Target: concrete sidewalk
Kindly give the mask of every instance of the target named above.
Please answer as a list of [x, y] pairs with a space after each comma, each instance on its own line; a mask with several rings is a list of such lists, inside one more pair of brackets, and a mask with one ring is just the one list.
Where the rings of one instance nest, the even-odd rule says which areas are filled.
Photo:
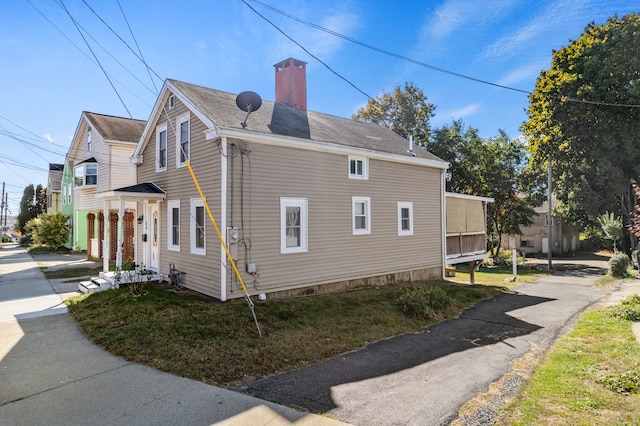
[[169, 374], [116, 357], [102, 350], [84, 337], [66, 310], [61, 295], [56, 294], [34, 260], [22, 248], [7, 243], [0, 251], [0, 425], [77, 425], [98, 424], [121, 425], [213, 425], [338, 425], [343, 423], [328, 418], [305, 413], [245, 395]]

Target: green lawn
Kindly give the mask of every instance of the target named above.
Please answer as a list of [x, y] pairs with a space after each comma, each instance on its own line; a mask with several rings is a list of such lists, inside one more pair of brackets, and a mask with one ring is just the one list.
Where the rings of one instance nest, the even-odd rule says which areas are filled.
[[[462, 310], [480, 300], [500, 293], [505, 287], [442, 283], [417, 286], [411, 289], [395, 287], [259, 303], [254, 307], [264, 338], [259, 337], [251, 312], [245, 303], [208, 302], [188, 291], [178, 293], [148, 284], [143, 296], [133, 296], [128, 288], [91, 294], [68, 300], [69, 310], [87, 336], [97, 344], [116, 355], [182, 376], [217, 385], [239, 385], [268, 375], [309, 365], [364, 346], [368, 343], [400, 334], [419, 330], [434, 322], [457, 316]], [[422, 305], [431, 303], [436, 309], [421, 310]], [[440, 290], [431, 292], [434, 286]]]
[[[592, 309], [585, 312], [578, 321], [571, 332], [560, 339], [543, 358], [529, 382], [514, 400], [503, 409], [496, 423], [503, 425], [640, 425], [640, 346], [631, 332], [631, 322], [613, 315], [620, 307], [604, 309]], [[633, 308], [640, 314], [640, 304]]]

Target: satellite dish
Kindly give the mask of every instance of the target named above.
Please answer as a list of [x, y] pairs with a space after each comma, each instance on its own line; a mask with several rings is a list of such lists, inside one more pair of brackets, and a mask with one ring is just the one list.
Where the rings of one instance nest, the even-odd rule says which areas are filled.
[[247, 115], [245, 119], [241, 124], [244, 130], [247, 125], [246, 121], [249, 116], [252, 112], [257, 111], [261, 107], [262, 101], [261, 97], [257, 93], [250, 91], [245, 91], [236, 96], [236, 104], [240, 110], [247, 112]]

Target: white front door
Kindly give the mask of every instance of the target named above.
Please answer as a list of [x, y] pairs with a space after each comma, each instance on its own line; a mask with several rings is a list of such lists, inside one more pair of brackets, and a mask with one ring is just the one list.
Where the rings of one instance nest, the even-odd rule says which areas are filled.
[[159, 272], [159, 251], [160, 239], [159, 241], [160, 233], [160, 212], [158, 203], [153, 203], [149, 205], [148, 218], [149, 216], [147, 242], [149, 250], [148, 268], [155, 272]]

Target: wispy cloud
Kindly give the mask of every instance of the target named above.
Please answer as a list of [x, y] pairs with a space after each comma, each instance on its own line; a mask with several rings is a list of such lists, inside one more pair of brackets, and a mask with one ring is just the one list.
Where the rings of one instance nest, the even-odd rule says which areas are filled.
[[[317, 56], [326, 58], [331, 56], [342, 47], [345, 41], [339, 38], [324, 32], [315, 31], [310, 34], [311, 36], [308, 40], [309, 45], [305, 47]], [[353, 13], [346, 11], [341, 11], [328, 16], [324, 17], [319, 25], [337, 33], [344, 34], [353, 34], [361, 25], [360, 19]], [[309, 33], [308, 28], [306, 28], [306, 32]]]
[[[344, 48], [347, 41], [261, 8], [255, 7], [270, 23], [245, 6], [241, 12], [242, 20], [229, 25], [228, 36], [218, 40], [215, 47], [216, 53], [250, 67], [256, 67], [255, 72], [264, 72], [264, 63], [274, 64], [279, 60], [293, 56], [303, 60], [309, 60], [308, 55], [289, 38], [294, 40], [314, 55], [328, 61], [339, 51]], [[351, 35], [362, 26], [361, 14], [354, 10], [350, 2], [336, 2], [329, 2], [321, 8], [309, 5], [305, 2], [293, 2], [289, 5], [280, 8], [286, 13], [344, 35]]]
[[548, 60], [543, 61], [538, 61], [513, 69], [506, 75], [499, 79], [496, 83], [500, 85], [512, 87], [517, 85], [520, 83], [535, 80], [542, 70], [548, 67]]
[[44, 134], [43, 137], [45, 139], [50, 143], [53, 143], [54, 141], [54, 140], [50, 134], [48, 133], [46, 134]]
[[455, 120], [463, 119], [474, 114], [481, 108], [481, 104], [477, 103], [473, 103], [465, 106], [461, 108], [449, 111], [443, 114], [450, 117]]
[[592, 19], [593, 7], [589, 1], [577, 3], [573, 0], [553, 0], [538, 4], [540, 9], [531, 8], [532, 16], [526, 24], [501, 37], [486, 47], [482, 55], [485, 60], [506, 59], [516, 54], [520, 54], [525, 47], [530, 47], [543, 39], [554, 38], [557, 27], [572, 25], [582, 28]]
[[483, 26], [489, 24], [506, 11], [511, 8], [515, 0], [490, 0], [482, 2], [478, 2], [475, 0], [447, 0], [436, 10], [434, 14], [427, 16], [421, 30], [419, 39], [421, 45], [428, 44], [433, 46], [439, 41], [445, 40], [454, 33], [464, 28], [479, 25]]

